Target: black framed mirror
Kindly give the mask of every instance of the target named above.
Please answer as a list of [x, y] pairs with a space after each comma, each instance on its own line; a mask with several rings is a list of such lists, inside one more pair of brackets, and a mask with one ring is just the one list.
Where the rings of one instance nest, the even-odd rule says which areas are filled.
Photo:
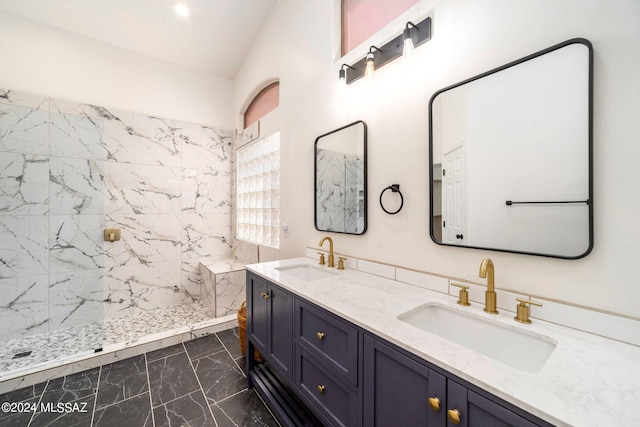
[[440, 90], [433, 95], [429, 104], [431, 239], [438, 244], [571, 259], [584, 258], [593, 248], [592, 131], [593, 101], [593, 50], [590, 42], [584, 39], [572, 39]]
[[367, 125], [362, 121], [357, 121], [320, 136], [315, 140], [315, 164], [314, 175], [315, 181], [314, 215], [315, 229], [322, 231], [359, 235], [365, 233], [367, 229]]

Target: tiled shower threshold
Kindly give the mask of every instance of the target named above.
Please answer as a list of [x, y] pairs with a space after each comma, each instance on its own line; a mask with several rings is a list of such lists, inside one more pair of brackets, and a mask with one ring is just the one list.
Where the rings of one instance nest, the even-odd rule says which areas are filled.
[[[166, 309], [160, 309], [133, 316], [107, 320], [100, 325], [92, 325], [67, 329], [44, 335], [37, 335], [9, 341], [0, 345], [0, 394], [48, 380], [93, 368], [214, 333], [237, 326], [237, 317], [235, 313], [219, 318], [211, 318], [207, 313], [205, 306], [199, 303], [181, 305]], [[31, 352], [28, 356], [13, 358], [16, 354]], [[95, 347], [102, 347], [101, 351], [95, 352]]]

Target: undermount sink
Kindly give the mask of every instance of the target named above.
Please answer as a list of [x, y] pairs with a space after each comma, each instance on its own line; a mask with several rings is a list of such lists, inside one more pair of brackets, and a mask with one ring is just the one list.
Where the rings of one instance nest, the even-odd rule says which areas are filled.
[[327, 269], [328, 267], [323, 268], [307, 264], [301, 264], [299, 265], [286, 266], [280, 267], [276, 267], [275, 269], [281, 272], [295, 277], [302, 280], [309, 281], [313, 281], [335, 276], [337, 273], [334, 272]]
[[545, 337], [515, 328], [511, 328], [480, 317], [438, 304], [430, 303], [397, 316], [399, 320], [441, 337], [464, 347], [521, 370], [534, 373], [540, 371], [556, 347], [556, 343]]

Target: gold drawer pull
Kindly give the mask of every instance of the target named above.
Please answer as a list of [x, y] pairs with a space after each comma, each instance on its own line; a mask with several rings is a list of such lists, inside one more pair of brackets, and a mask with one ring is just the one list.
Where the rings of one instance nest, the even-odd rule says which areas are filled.
[[447, 410], [447, 415], [450, 422], [456, 425], [460, 423], [461, 421], [461, 417], [460, 413], [457, 409]]
[[432, 397], [428, 399], [428, 401], [429, 405], [432, 410], [437, 412], [440, 408], [440, 401], [438, 397]]
[[317, 339], [322, 341], [325, 335], [323, 332], [317, 332], [316, 335]]
[[323, 385], [319, 385], [318, 384], [317, 389], [319, 393], [323, 393], [325, 390], [325, 386]]
[[271, 297], [269, 293], [262, 292], [261, 294], [262, 298], [266, 300], [270, 299], [270, 297]]

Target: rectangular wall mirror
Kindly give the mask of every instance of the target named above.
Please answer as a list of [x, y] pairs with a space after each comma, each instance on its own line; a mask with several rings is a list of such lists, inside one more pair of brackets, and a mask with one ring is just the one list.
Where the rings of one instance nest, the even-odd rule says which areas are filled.
[[430, 99], [430, 188], [431, 238], [439, 244], [572, 259], [584, 257], [590, 252], [593, 244], [592, 143], [592, 116], [593, 56], [591, 43], [584, 39], [572, 39], [438, 91]]
[[363, 121], [357, 121], [318, 137], [315, 142], [315, 226], [317, 230], [351, 234], [363, 234], [367, 230], [367, 127]]

